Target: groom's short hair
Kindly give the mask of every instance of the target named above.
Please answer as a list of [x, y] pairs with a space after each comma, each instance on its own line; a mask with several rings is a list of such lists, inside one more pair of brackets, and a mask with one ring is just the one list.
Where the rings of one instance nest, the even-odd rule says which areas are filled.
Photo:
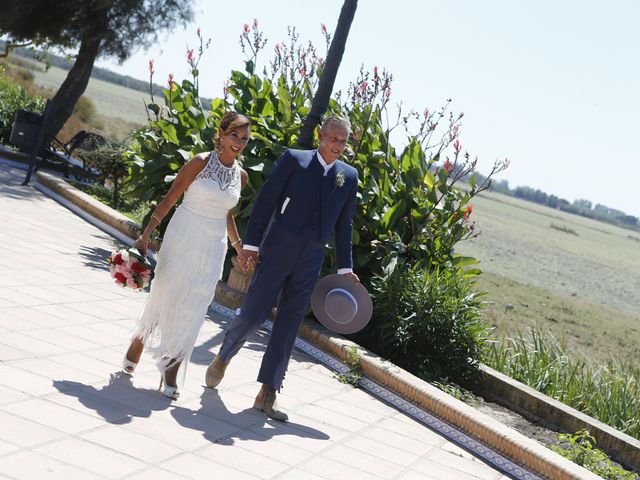
[[334, 116], [327, 116], [323, 122], [320, 128], [321, 130], [325, 131], [329, 128], [334, 127], [344, 128], [349, 136], [352, 132], [350, 124], [348, 120], [342, 117]]

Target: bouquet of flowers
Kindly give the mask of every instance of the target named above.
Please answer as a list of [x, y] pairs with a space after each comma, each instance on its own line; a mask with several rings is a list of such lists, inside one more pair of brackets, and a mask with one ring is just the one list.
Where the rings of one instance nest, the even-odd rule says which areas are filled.
[[138, 291], [143, 289], [149, 285], [153, 275], [153, 270], [151, 265], [146, 257], [140, 254], [138, 250], [133, 248], [128, 250], [124, 249], [112, 252], [108, 259], [111, 276], [117, 284], [124, 288], [129, 288]]

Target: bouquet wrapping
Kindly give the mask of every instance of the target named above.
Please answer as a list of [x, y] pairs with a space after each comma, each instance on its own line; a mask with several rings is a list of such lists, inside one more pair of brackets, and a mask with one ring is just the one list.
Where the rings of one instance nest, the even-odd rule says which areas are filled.
[[112, 252], [108, 259], [111, 276], [119, 286], [139, 291], [147, 287], [153, 276], [153, 269], [148, 259], [137, 250], [138, 249], [123, 249]]

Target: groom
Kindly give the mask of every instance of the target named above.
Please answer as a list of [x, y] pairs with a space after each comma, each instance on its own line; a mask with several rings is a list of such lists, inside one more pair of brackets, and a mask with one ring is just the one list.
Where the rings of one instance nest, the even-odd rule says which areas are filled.
[[313, 288], [319, 276], [324, 256], [324, 247], [334, 232], [338, 273], [348, 275], [357, 283], [358, 278], [352, 271], [352, 224], [356, 203], [358, 181], [356, 169], [337, 159], [344, 153], [350, 132], [350, 125], [346, 120], [336, 117], [329, 117], [323, 123], [318, 134], [320, 148], [309, 151], [287, 149], [274, 164], [271, 172], [257, 196], [244, 239], [244, 248], [238, 256], [240, 264], [246, 268], [256, 266], [239, 315], [234, 318], [226, 334], [219, 353], [206, 371], [206, 385], [212, 389], [219, 384], [230, 360], [239, 350], [246, 340], [266, 319], [282, 290], [271, 335], [257, 380], [263, 384], [254, 405], [276, 420], [285, 421], [288, 416], [275, 408], [276, 393], [281, 387], [297, 334], [303, 320]]

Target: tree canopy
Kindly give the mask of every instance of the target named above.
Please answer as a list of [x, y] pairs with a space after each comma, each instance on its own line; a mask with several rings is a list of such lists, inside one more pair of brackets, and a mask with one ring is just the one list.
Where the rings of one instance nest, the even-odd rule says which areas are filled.
[[30, 41], [45, 48], [54, 47], [77, 50], [76, 60], [66, 79], [54, 97], [50, 109], [50, 119], [47, 133], [52, 136], [62, 127], [70, 115], [75, 104], [86, 88], [96, 57], [113, 57], [123, 61], [138, 49], [147, 47], [156, 41], [159, 33], [190, 21], [193, 16], [193, 0], [3, 0], [3, 11], [0, 17], [0, 34], [6, 36], [10, 43]]

